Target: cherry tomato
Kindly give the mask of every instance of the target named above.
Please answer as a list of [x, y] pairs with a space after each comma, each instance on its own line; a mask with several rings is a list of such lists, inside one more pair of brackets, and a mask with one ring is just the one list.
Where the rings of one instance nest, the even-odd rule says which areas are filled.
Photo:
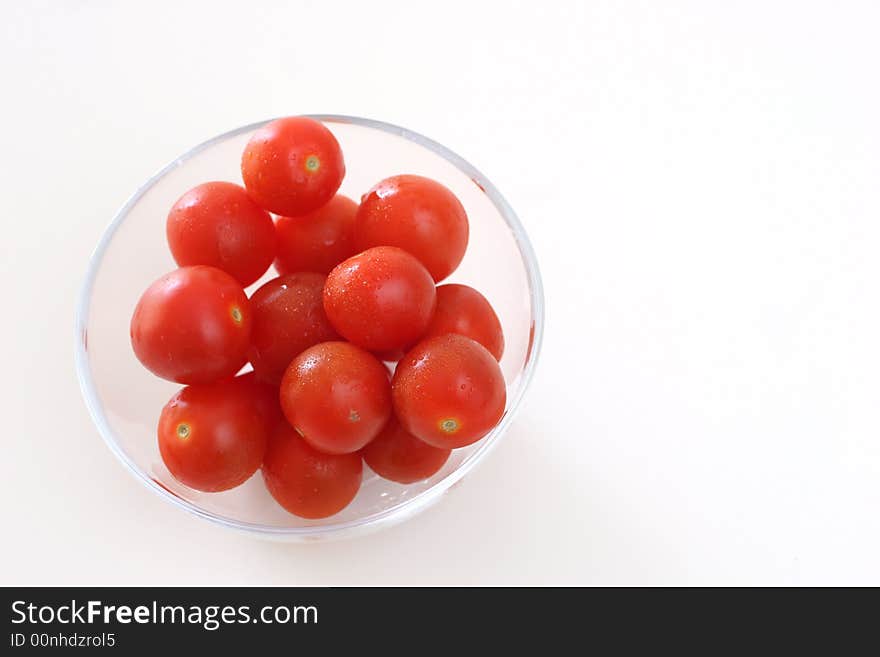
[[220, 382], [186, 387], [173, 396], [163, 409], [159, 420], [158, 435], [160, 453], [171, 474], [180, 482], [191, 488], [206, 492], [216, 492], [230, 489], [243, 483], [260, 467], [266, 448], [269, 433], [266, 422], [259, 407], [250, 396], [242, 395], [240, 384], [232, 380], [225, 380]]
[[266, 383], [258, 379], [253, 371], [236, 376], [232, 380], [239, 388], [241, 395], [248, 398], [256, 407], [265, 421], [268, 435], [272, 432], [278, 423], [286, 421], [281, 410], [278, 386]]
[[174, 204], [167, 218], [166, 231], [169, 247], [178, 266], [209, 265], [219, 268], [236, 278], [242, 286], [248, 286], [260, 278], [272, 263], [275, 256], [275, 232], [271, 216], [249, 197], [244, 188], [229, 182], [208, 182], [191, 189]]
[[398, 363], [392, 383], [394, 408], [401, 425], [416, 437], [431, 445], [441, 448], [456, 448], [468, 445], [480, 439], [494, 427], [502, 417], [506, 401], [506, 386], [500, 367], [492, 354], [474, 340], [455, 334], [448, 334], [422, 341]]
[[240, 284], [227, 273], [209, 266], [193, 266], [179, 269], [165, 275], [152, 284], [143, 295], [135, 308], [130, 327], [132, 346], [137, 357], [143, 365], [157, 376], [184, 384], [206, 383], [234, 375], [245, 364], [251, 329], [251, 316], [248, 301]]
[[340, 339], [330, 324], [323, 307], [322, 294], [326, 276], [317, 273], [301, 272], [276, 278], [264, 284], [251, 296], [250, 303], [252, 318], [251, 344], [249, 358], [259, 379], [278, 385], [291, 360], [305, 349], [319, 343]]
[[451, 450], [434, 447], [416, 438], [402, 427], [393, 416], [376, 438], [360, 451], [362, 456], [371, 469], [385, 479], [406, 484], [426, 479], [436, 473], [448, 460]]
[[422, 339], [450, 333], [454, 333], [468, 337], [482, 344], [499, 362], [504, 350], [504, 338], [500, 322], [492, 307], [483, 295], [469, 286], [456, 284], [445, 284], [437, 287], [437, 306], [433, 317]]
[[347, 197], [337, 194], [326, 204], [311, 213], [297, 217], [279, 217], [276, 221], [278, 245], [275, 267], [282, 274], [303, 271], [317, 272], [327, 274], [338, 264], [347, 258], [357, 253], [354, 243], [353, 234], [354, 223], [358, 205]]
[[443, 185], [430, 179], [413, 175], [399, 175], [382, 180], [362, 198], [356, 221], [355, 237], [358, 250], [385, 245], [403, 248], [418, 258], [425, 266], [436, 282], [446, 278], [460, 263], [467, 247], [469, 230], [467, 215], [462, 205], [453, 193]]
[[341, 263], [329, 274], [324, 290], [323, 303], [329, 319], [334, 328], [349, 341], [371, 351], [389, 352], [409, 346], [419, 339], [426, 329], [434, 311], [436, 296], [433, 280], [423, 265], [407, 252], [395, 247], [376, 247], [363, 252]]
[[280, 389], [281, 407], [288, 421], [307, 442], [320, 451], [332, 454], [350, 453], [359, 450], [377, 435], [391, 415], [390, 377], [387, 368], [371, 354], [353, 345], [343, 342], [325, 342], [305, 350], [292, 361], [283, 378]]
[[401, 349], [396, 349], [392, 350], [378, 351], [373, 352], [376, 357], [385, 362], [390, 363], [395, 363], [405, 356], [405, 350]]
[[259, 128], [253, 135], [244, 150], [241, 163], [241, 172], [248, 194], [262, 207], [277, 214], [288, 216], [299, 216], [315, 210], [329, 201], [339, 188], [345, 173], [343, 157], [339, 144], [331, 132], [320, 122], [304, 117], [289, 117], [273, 121]]
[[331, 516], [346, 507], [355, 497], [360, 487], [362, 478], [362, 458], [356, 453], [337, 455], [325, 454], [317, 451], [296, 434], [293, 428], [285, 424], [279, 424], [271, 437], [262, 468], [263, 477], [267, 488], [276, 501], [290, 513], [304, 518], [315, 519]]

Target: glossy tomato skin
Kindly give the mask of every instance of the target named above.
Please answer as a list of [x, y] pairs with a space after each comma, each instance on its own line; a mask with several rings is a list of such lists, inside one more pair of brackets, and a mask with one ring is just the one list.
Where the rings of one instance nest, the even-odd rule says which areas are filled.
[[406, 484], [426, 479], [439, 471], [449, 458], [452, 450], [434, 447], [416, 438], [402, 427], [393, 415], [389, 421], [376, 438], [360, 451], [364, 460], [371, 469], [385, 479]]
[[401, 249], [393, 247], [375, 247], [348, 259], [332, 270], [325, 284], [323, 302], [328, 318], [338, 333], [351, 342], [371, 351], [390, 352], [405, 348], [418, 340], [426, 329], [433, 315], [436, 302], [436, 293], [433, 280], [423, 265], [414, 257]]
[[304, 117], [288, 117], [273, 121], [259, 128], [250, 139], [242, 155], [241, 170], [247, 192], [261, 207], [274, 213], [286, 216], [299, 216], [315, 210], [329, 201], [339, 188], [345, 173], [345, 167], [342, 152], [333, 134], [320, 122]]
[[310, 445], [325, 453], [340, 454], [355, 452], [363, 447], [378, 434], [391, 415], [391, 401], [390, 378], [387, 368], [371, 354], [351, 344], [343, 342], [325, 342], [305, 350], [292, 361], [281, 382], [280, 393], [281, 406], [287, 420]]
[[468, 242], [469, 230], [466, 212], [457, 197], [447, 188], [434, 180], [414, 175], [399, 175], [385, 179], [372, 188], [362, 199], [357, 215], [355, 232], [356, 244], [359, 250], [385, 245], [403, 248], [419, 259], [429, 271], [435, 281], [440, 282], [455, 270], [464, 256]]
[[417, 345], [398, 363], [392, 383], [394, 410], [402, 426], [420, 440], [439, 448], [454, 448], [463, 447], [479, 440], [497, 424], [503, 415], [506, 401], [506, 385], [498, 362], [484, 347], [472, 339], [453, 333], [425, 340]]
[[278, 423], [286, 421], [281, 410], [279, 395], [279, 386], [266, 383], [258, 379], [253, 371], [236, 376], [232, 380], [239, 388], [240, 394], [248, 399], [257, 409], [265, 422], [267, 430], [267, 435], [271, 435]]
[[262, 468], [262, 472], [267, 489], [276, 501], [289, 512], [303, 518], [316, 519], [331, 516], [345, 508], [356, 496], [362, 482], [362, 459], [358, 453], [331, 455], [317, 451], [302, 439], [290, 425], [280, 424], [271, 437]]
[[245, 364], [251, 329], [251, 315], [247, 298], [240, 284], [228, 274], [216, 268], [201, 265], [181, 268], [163, 276], [151, 285], [141, 297], [135, 309], [130, 326], [130, 334], [134, 352], [142, 364], [157, 376], [184, 384], [209, 383], [235, 374]]
[[265, 283], [250, 298], [252, 318], [251, 343], [249, 358], [257, 377], [264, 381], [278, 385], [291, 361], [300, 353], [309, 347], [322, 342], [338, 340], [338, 335], [327, 318], [323, 305], [323, 290], [326, 277], [319, 273], [302, 272], [278, 277]]
[[251, 397], [242, 394], [239, 385], [231, 379], [215, 383], [185, 387], [168, 402], [162, 411], [159, 422], [158, 435], [160, 453], [171, 474], [180, 482], [191, 488], [206, 492], [217, 492], [234, 488], [248, 479], [261, 465], [269, 436], [268, 427], [262, 413]]
[[373, 352], [376, 357], [387, 363], [395, 363], [405, 356], [406, 351], [402, 349], [393, 349], [395, 350], [377, 351]]
[[435, 313], [422, 339], [453, 333], [468, 337], [480, 343], [500, 362], [504, 350], [504, 338], [501, 324], [493, 308], [482, 294], [469, 286], [457, 284], [447, 284], [436, 287], [437, 303]]
[[189, 190], [176, 202], [169, 213], [166, 224], [167, 240], [174, 259], [179, 266], [209, 265], [224, 271], [235, 277], [244, 288], [256, 281], [267, 271], [275, 256], [275, 231], [271, 216], [250, 198], [243, 187], [229, 182], [208, 182]]
[[276, 228], [278, 244], [275, 268], [282, 274], [306, 271], [327, 274], [342, 261], [356, 254], [353, 231], [358, 204], [347, 197], [337, 194], [327, 203], [316, 210], [298, 217], [277, 217]]

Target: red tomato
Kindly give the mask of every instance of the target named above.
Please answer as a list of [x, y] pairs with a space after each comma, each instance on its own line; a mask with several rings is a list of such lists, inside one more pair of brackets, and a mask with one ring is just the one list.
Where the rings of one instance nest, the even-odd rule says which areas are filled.
[[395, 349], [393, 350], [379, 351], [373, 352], [377, 358], [388, 363], [395, 363], [405, 356], [405, 350], [401, 349]]
[[279, 387], [260, 381], [256, 376], [254, 371], [235, 376], [232, 380], [239, 388], [241, 395], [249, 399], [256, 407], [265, 421], [268, 433], [271, 434], [277, 424], [285, 420], [280, 406]]
[[251, 329], [251, 315], [247, 299], [240, 284], [227, 273], [209, 266], [193, 266], [179, 269], [165, 275], [152, 284], [143, 295], [135, 308], [130, 327], [132, 346], [137, 357], [143, 365], [157, 376], [184, 384], [206, 383], [234, 375], [245, 364]]
[[399, 362], [392, 383], [394, 408], [401, 425], [416, 437], [431, 445], [441, 448], [456, 448], [468, 445], [480, 439], [498, 423], [503, 414], [506, 401], [506, 385], [498, 363], [484, 347], [472, 339], [453, 333], [422, 341]]
[[251, 296], [250, 303], [252, 318], [251, 344], [249, 358], [259, 379], [278, 385], [291, 360], [305, 349], [319, 343], [339, 339], [338, 335], [330, 324], [323, 307], [322, 294], [326, 276], [317, 273], [301, 272], [276, 278], [264, 284]]
[[454, 333], [468, 337], [482, 344], [499, 362], [504, 350], [504, 338], [500, 322], [492, 307], [483, 295], [471, 287], [457, 284], [448, 284], [436, 287], [437, 303], [435, 313], [422, 339], [450, 333]]
[[260, 278], [272, 263], [275, 256], [275, 232], [271, 216], [249, 197], [244, 188], [229, 182], [208, 182], [191, 189], [174, 204], [167, 218], [166, 233], [169, 246], [178, 266], [207, 265], [219, 268], [236, 278], [242, 286], [248, 286]]
[[358, 250], [384, 245], [400, 247], [417, 257], [425, 266], [436, 282], [446, 278], [460, 263], [467, 247], [469, 230], [467, 215], [461, 203], [451, 191], [439, 183], [424, 177], [412, 175], [399, 175], [382, 180], [362, 198], [356, 221], [355, 237]]
[[158, 435], [160, 453], [171, 474], [180, 482], [191, 488], [206, 492], [216, 492], [230, 489], [243, 483], [260, 467], [266, 448], [269, 433], [265, 419], [253, 398], [242, 394], [240, 385], [231, 379], [216, 383], [191, 386], [181, 389], [164, 407], [159, 420]]
[[275, 262], [276, 269], [282, 274], [303, 271], [317, 272], [327, 274], [338, 264], [358, 252], [354, 245], [353, 232], [355, 217], [358, 207], [357, 203], [344, 196], [337, 194], [326, 204], [311, 213], [297, 217], [278, 217], [276, 224], [278, 243], [277, 256]]
[[436, 301], [436, 294], [433, 281], [429, 273], [416, 258], [401, 249], [392, 247], [376, 247], [348, 259], [336, 267], [329, 275], [324, 290], [323, 303], [329, 319], [334, 328], [349, 341], [371, 351], [390, 352], [411, 345], [421, 337], [432, 317]]
[[263, 463], [262, 472], [267, 488], [276, 501], [290, 513], [304, 518], [315, 519], [331, 516], [346, 507], [356, 496], [362, 481], [362, 461], [359, 454], [328, 455], [316, 450], [299, 437], [289, 425], [279, 424], [271, 437]]
[[451, 450], [434, 447], [414, 437], [403, 428], [393, 416], [375, 439], [362, 449], [361, 453], [368, 466], [383, 478], [403, 484], [424, 480], [436, 473], [448, 460]]
[[291, 362], [281, 383], [280, 398], [283, 412], [289, 422], [307, 442], [321, 451], [333, 454], [350, 453], [360, 449], [376, 436], [391, 415], [390, 377], [387, 368], [371, 354], [353, 345], [343, 342], [325, 342], [305, 350]]
[[299, 216], [315, 210], [329, 201], [339, 188], [345, 173], [343, 157], [339, 144], [331, 132], [320, 122], [304, 117], [289, 117], [273, 121], [258, 129], [253, 135], [244, 150], [241, 163], [242, 176], [248, 193], [263, 208], [284, 216]]

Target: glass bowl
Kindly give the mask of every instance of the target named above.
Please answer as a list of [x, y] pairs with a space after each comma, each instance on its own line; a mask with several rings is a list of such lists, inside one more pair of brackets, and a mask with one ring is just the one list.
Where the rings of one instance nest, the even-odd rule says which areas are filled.
[[[171, 476], [160, 458], [155, 431], [160, 410], [180, 386], [153, 376], [135, 358], [129, 340], [129, 321], [138, 298], [152, 281], [176, 267], [165, 242], [164, 222], [171, 205], [189, 188], [211, 179], [240, 182], [239, 157], [251, 134], [266, 122], [245, 126], [209, 140], [176, 159], [140, 187], [114, 217], [91, 258], [76, 316], [76, 365], [82, 392], [96, 426], [111, 450], [137, 479], [175, 506], [226, 527], [287, 540], [311, 540], [354, 535], [397, 523], [430, 506], [489, 454], [507, 430], [535, 369], [543, 331], [543, 292], [537, 262], [526, 233], [511, 207], [487, 178], [465, 160], [434, 141], [400, 127], [367, 119], [330, 115], [314, 115], [336, 135], [345, 155], [347, 172], [339, 192], [356, 200], [381, 178], [400, 173], [421, 174], [448, 186], [464, 204], [470, 220], [470, 243], [462, 264], [445, 282], [461, 282], [479, 289], [492, 303], [504, 327], [506, 346], [501, 365], [509, 391], [504, 418], [485, 438], [470, 447], [455, 450], [443, 469], [426, 481], [405, 485], [382, 480], [365, 466], [363, 485], [355, 500], [340, 513], [322, 520], [305, 520], [286, 513], [267, 493], [259, 473], [237, 489], [220, 493], [203, 493], [186, 488]], [[271, 269], [249, 292], [277, 274]]]

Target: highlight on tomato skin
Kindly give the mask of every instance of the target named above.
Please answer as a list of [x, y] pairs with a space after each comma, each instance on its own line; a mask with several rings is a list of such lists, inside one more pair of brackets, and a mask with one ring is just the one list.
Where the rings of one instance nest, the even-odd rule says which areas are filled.
[[136, 357], [146, 368], [161, 378], [185, 384], [209, 383], [236, 374], [245, 363], [251, 329], [251, 314], [248, 300], [239, 282], [228, 274], [214, 267], [199, 265], [180, 268], [161, 277], [144, 292], [137, 304], [130, 325], [130, 337]]
[[267, 282], [254, 292], [249, 300], [252, 317], [251, 339], [248, 357], [258, 378], [269, 383], [278, 385], [291, 361], [305, 349], [323, 342], [339, 340], [339, 336], [328, 320], [323, 305], [323, 290], [326, 279], [324, 275], [312, 272], [300, 272], [277, 277]]
[[385, 479], [399, 483], [407, 484], [427, 479], [439, 471], [447, 461], [451, 453], [450, 449], [431, 446], [415, 437], [404, 429], [393, 415], [377, 437], [360, 451], [365, 462], [372, 470]]
[[355, 241], [359, 250], [380, 246], [394, 246], [404, 249], [422, 262], [436, 282], [443, 280], [457, 268], [464, 256], [469, 238], [469, 224], [466, 212], [460, 201], [447, 187], [429, 178], [415, 175], [397, 175], [382, 180], [363, 196], [358, 210], [355, 231]]
[[312, 447], [298, 435], [292, 427], [282, 422], [270, 437], [262, 468], [265, 485], [272, 496], [287, 512], [303, 518], [318, 519], [332, 516], [346, 507], [356, 496], [362, 481], [362, 459], [359, 453], [336, 455], [322, 453]]
[[283, 413], [293, 428], [314, 448], [329, 454], [355, 453], [374, 439], [390, 417], [392, 405], [389, 370], [374, 355], [350, 343], [337, 341], [318, 344], [303, 351], [289, 365], [280, 385], [280, 397]]
[[169, 247], [176, 262], [179, 266], [208, 265], [221, 269], [235, 278], [244, 288], [256, 281], [270, 268], [275, 256], [276, 246], [275, 230], [271, 215], [250, 198], [244, 188], [233, 183], [217, 181], [204, 183], [189, 190], [172, 206], [166, 221], [166, 235]]
[[276, 219], [275, 224], [278, 242], [275, 268], [281, 274], [305, 271], [327, 274], [338, 264], [357, 253], [353, 233], [358, 204], [349, 198], [337, 193], [331, 200], [317, 209], [304, 215], [293, 217], [281, 216]]
[[422, 338], [425, 339], [450, 333], [454, 333], [468, 337], [480, 343], [500, 362], [505, 344], [501, 323], [490, 303], [480, 292], [469, 286], [458, 284], [445, 284], [437, 287], [437, 303], [434, 315]]
[[271, 122], [256, 130], [244, 149], [241, 161], [241, 173], [247, 193], [264, 209], [283, 216], [299, 216], [315, 210], [329, 201], [337, 191], [346, 173], [342, 151], [333, 133], [319, 121], [305, 117], [286, 117]]
[[241, 383], [230, 378], [216, 383], [187, 386], [174, 395], [162, 410], [157, 430], [160, 455], [172, 476], [186, 486], [204, 492], [219, 492], [236, 487], [251, 477], [261, 465], [269, 436], [269, 426], [263, 411], [254, 397], [242, 393]]
[[376, 353], [386, 353], [405, 348], [417, 341], [427, 328], [435, 310], [436, 292], [433, 280], [425, 267], [411, 254], [397, 247], [374, 247], [346, 260], [332, 270], [327, 279], [323, 299], [328, 318], [339, 334], [354, 344]]
[[436, 447], [452, 449], [467, 446], [482, 438], [497, 425], [503, 415], [506, 402], [506, 384], [499, 365], [492, 354], [476, 341], [458, 334], [449, 334], [427, 339], [416, 346], [398, 363], [392, 382], [392, 395], [395, 413], [402, 426], [420, 440]]

